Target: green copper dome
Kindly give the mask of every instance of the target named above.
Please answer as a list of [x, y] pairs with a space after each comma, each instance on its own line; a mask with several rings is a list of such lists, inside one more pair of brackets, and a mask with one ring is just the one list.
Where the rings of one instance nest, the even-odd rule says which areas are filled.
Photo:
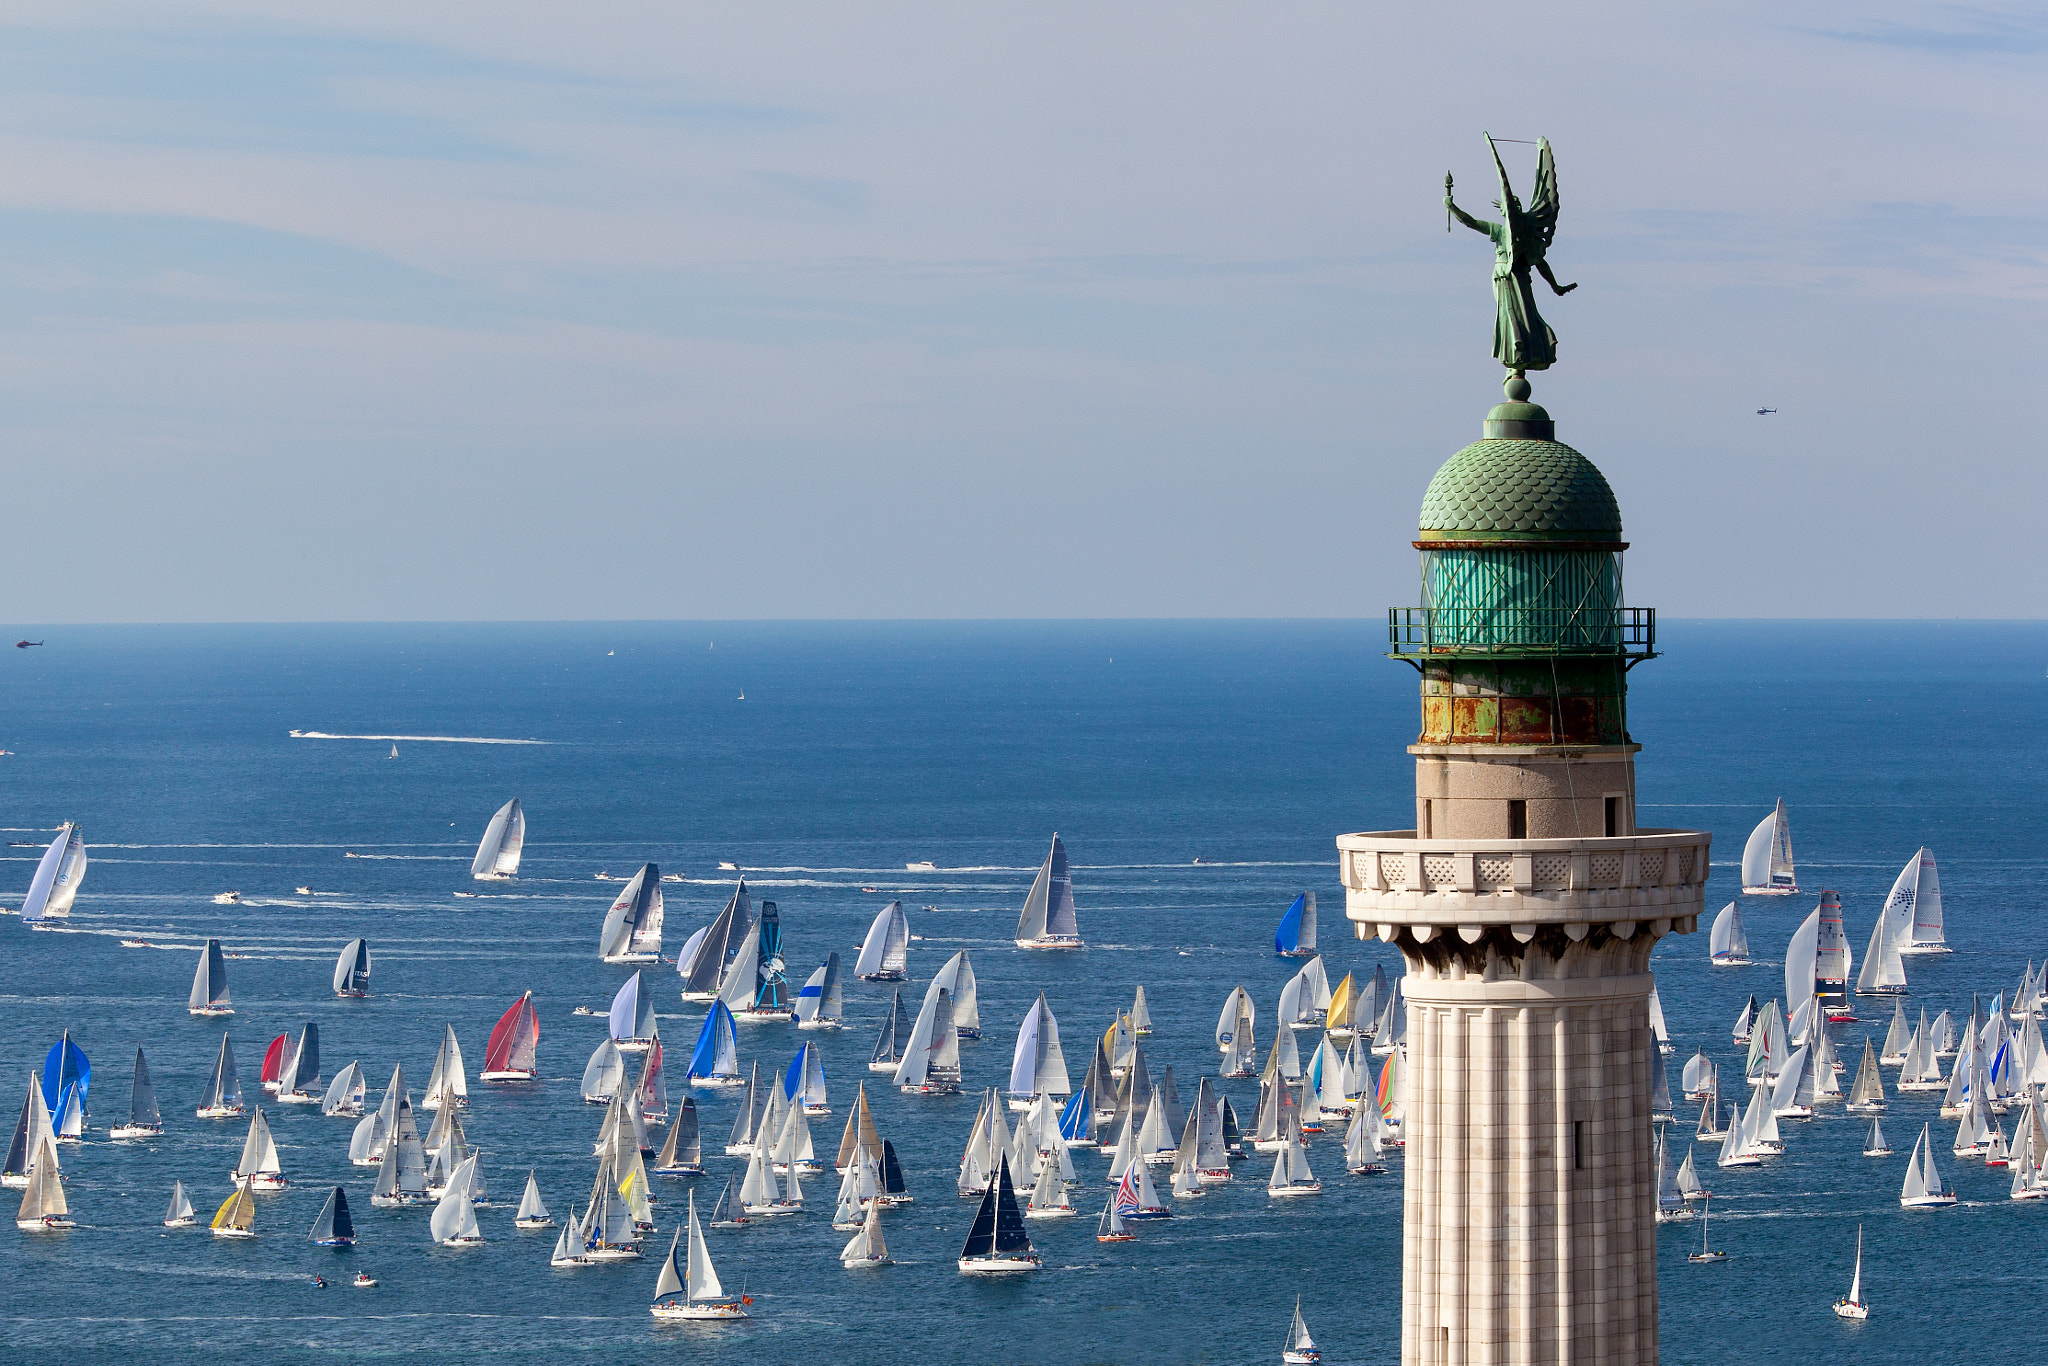
[[1554, 440], [1490, 436], [1461, 449], [1440, 468], [1431, 481], [1420, 509], [1420, 540], [1480, 540], [1619, 541], [1623, 530], [1618, 504], [1605, 478], [1592, 462], [1572, 448]]

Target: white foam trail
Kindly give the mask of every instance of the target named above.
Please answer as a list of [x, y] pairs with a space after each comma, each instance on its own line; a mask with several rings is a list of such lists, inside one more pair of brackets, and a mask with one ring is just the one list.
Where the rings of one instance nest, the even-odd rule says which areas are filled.
[[371, 734], [336, 734], [312, 731], [294, 731], [290, 732], [292, 738], [330, 740], [404, 741], [418, 743], [429, 742], [516, 745], [544, 745], [552, 742], [530, 739], [417, 735]]

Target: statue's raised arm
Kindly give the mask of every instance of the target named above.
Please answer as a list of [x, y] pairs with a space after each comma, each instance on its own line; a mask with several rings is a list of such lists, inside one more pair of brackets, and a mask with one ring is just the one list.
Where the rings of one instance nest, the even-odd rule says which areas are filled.
[[1555, 231], [1559, 202], [1554, 157], [1547, 140], [1539, 138], [1536, 181], [1527, 206], [1514, 194], [1493, 138], [1485, 136], [1498, 176], [1502, 222], [1494, 223], [1473, 218], [1453, 203], [1447, 176], [1445, 205], [1450, 214], [1471, 229], [1488, 235], [1495, 245], [1496, 259], [1493, 276], [1496, 311], [1493, 354], [1511, 373], [1511, 379], [1530, 370], [1548, 369], [1556, 360], [1556, 337], [1536, 309], [1531, 277], [1538, 273], [1559, 296], [1576, 288], [1577, 284], [1559, 285], [1546, 259]]

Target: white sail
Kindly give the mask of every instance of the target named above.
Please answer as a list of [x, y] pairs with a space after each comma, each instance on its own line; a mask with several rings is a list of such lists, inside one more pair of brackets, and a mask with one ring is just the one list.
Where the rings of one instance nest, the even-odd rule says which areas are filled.
[[1909, 914], [1895, 939], [1900, 953], [1939, 953], [1948, 951], [1944, 936], [1943, 911], [1936, 861], [1930, 849], [1921, 847], [1911, 867], [1915, 874], [1913, 899]]
[[476, 1157], [472, 1154], [455, 1170], [430, 1219], [430, 1230], [435, 1243], [482, 1241], [470, 1192], [470, 1183], [475, 1173]]
[[1064, 1097], [1071, 1093], [1071, 1085], [1059, 1039], [1057, 1023], [1041, 991], [1021, 1023], [1014, 1052], [1009, 1091], [1015, 1097], [1047, 1096]]
[[1716, 916], [1710, 932], [1710, 959], [1717, 964], [1733, 965], [1748, 961], [1749, 949], [1739, 909], [1736, 902], [1731, 901]]
[[895, 900], [883, 908], [875, 917], [864, 940], [854, 973], [865, 980], [904, 980], [907, 969], [908, 922], [900, 900]]
[[955, 1029], [964, 1038], [980, 1038], [981, 1024], [978, 1008], [978, 985], [968, 951], [963, 949], [956, 952], [933, 978], [927, 990], [927, 998], [940, 989], [946, 990], [953, 998]]
[[538, 1186], [535, 1173], [531, 1170], [515, 1215], [516, 1221], [529, 1221], [544, 1220], [550, 1218], [550, 1212], [545, 1204]]
[[1078, 926], [1067, 854], [1061, 837], [1055, 832], [1048, 855], [1038, 872], [1021, 910], [1015, 933], [1015, 942], [1021, 947], [1075, 946], [1079, 944]]
[[686, 1299], [693, 1301], [721, 1299], [725, 1294], [710, 1257], [694, 1207], [694, 1191], [689, 1200], [687, 1219], [688, 1244], [684, 1290]]
[[421, 1108], [437, 1110], [446, 1103], [467, 1106], [466, 1066], [452, 1024], [448, 1024], [423, 1096]]
[[81, 833], [74, 823], [67, 822], [60, 826], [39, 862], [20, 912], [21, 920], [30, 924], [67, 916], [85, 870], [87, 859]]
[[1820, 913], [1817, 908], [1800, 925], [1788, 942], [1784, 972], [1786, 989], [1785, 1008], [1788, 1015], [1795, 1014], [1815, 996], [1815, 972]]
[[482, 880], [513, 877], [518, 872], [526, 824], [520, 802], [516, 797], [495, 812], [488, 825], [473, 861], [472, 877]]
[[1783, 800], [1779, 799], [1773, 812], [1758, 825], [1746, 841], [1742, 861], [1742, 887], [1745, 892], [1793, 892], [1797, 890], [1794, 872], [1788, 819]]
[[1898, 994], [1906, 988], [1907, 981], [1897, 944], [1887, 936], [1887, 921], [1881, 914], [1874, 924], [1855, 989], [1860, 994]]
[[168, 1208], [163, 1221], [166, 1225], [194, 1219], [194, 1209], [180, 1181], [174, 1181], [173, 1187]]
[[581, 1082], [581, 1093], [584, 1100], [590, 1103], [608, 1103], [621, 1092], [625, 1081], [625, 1066], [623, 1056], [613, 1039], [607, 1038], [600, 1042], [586, 1065]]
[[1229, 1053], [1235, 1051], [1248, 1054], [1256, 1047], [1250, 1037], [1255, 1025], [1255, 1008], [1249, 993], [1240, 985], [1233, 988], [1226, 998], [1216, 1026], [1215, 1041], [1219, 1052]]

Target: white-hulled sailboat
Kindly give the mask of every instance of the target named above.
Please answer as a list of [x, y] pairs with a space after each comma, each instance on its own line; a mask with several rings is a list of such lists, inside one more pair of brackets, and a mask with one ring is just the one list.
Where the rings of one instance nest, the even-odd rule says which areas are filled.
[[840, 1029], [843, 1022], [843, 994], [838, 953], [832, 952], [814, 972], [797, 994], [794, 1005], [795, 1018], [800, 1029]]
[[911, 1021], [904, 1009], [900, 988], [894, 994], [890, 1009], [879, 1030], [869, 1065], [869, 1071], [894, 1074], [900, 1066], [911, 1035]]
[[1891, 1155], [1893, 1151], [1881, 1129], [1879, 1120], [1873, 1116], [1862, 1154], [1867, 1157], [1883, 1157]]
[[26, 1232], [62, 1232], [74, 1226], [62, 1183], [53, 1134], [46, 1128], [41, 1134], [17, 1217], [17, 1227]]
[[256, 1205], [247, 1183], [237, 1184], [235, 1191], [218, 1209], [210, 1224], [211, 1231], [215, 1237], [226, 1239], [250, 1239], [256, 1236], [253, 1229]]
[[288, 1188], [289, 1181], [282, 1175], [277, 1148], [262, 1110], [258, 1107], [254, 1111], [240, 1159], [230, 1174], [230, 1179], [256, 1190], [279, 1191]]
[[487, 1041], [484, 1070], [480, 1078], [487, 1082], [512, 1082], [531, 1081], [538, 1075], [536, 1058], [539, 1025], [530, 990], [507, 1010], [494, 1027]]
[[1710, 1204], [1710, 1196], [1703, 1204], [1701, 1215], [1702, 1243], [1699, 1252], [1688, 1254], [1688, 1261], [1694, 1263], [1713, 1263], [1727, 1260], [1727, 1252], [1710, 1249], [1707, 1241]]
[[956, 951], [933, 977], [926, 994], [927, 1002], [937, 990], [944, 989], [952, 999], [955, 1031], [961, 1040], [978, 1040], [983, 1036], [978, 1006], [978, 983], [968, 949]]
[[652, 1170], [654, 1174], [669, 1176], [693, 1176], [702, 1174], [702, 1152], [698, 1113], [694, 1098], [686, 1096], [679, 1105]]
[[984, 1193], [958, 1260], [959, 1271], [969, 1274], [997, 1274], [1036, 1271], [1043, 1263], [1032, 1247], [1015, 1195], [1007, 1154], [1000, 1158], [996, 1178]]
[[1284, 1145], [1276, 1155], [1275, 1166], [1268, 1183], [1268, 1196], [1279, 1197], [1319, 1194], [1323, 1186], [1311, 1170], [1300, 1140], [1298, 1124], [1289, 1124]]
[[1077, 949], [1085, 946], [1079, 933], [1067, 854], [1060, 836], [1055, 832], [1048, 856], [1038, 871], [1021, 910], [1015, 934], [1017, 947], [1029, 949]]
[[710, 1089], [731, 1089], [746, 1085], [739, 1072], [736, 1051], [736, 1032], [732, 1014], [724, 1002], [714, 1000], [701, 1028], [689, 1068], [688, 1081], [692, 1087]]
[[526, 1232], [554, 1226], [556, 1222], [542, 1199], [534, 1169], [530, 1169], [528, 1179], [514, 1219], [515, 1227]]
[[338, 956], [332, 980], [332, 990], [337, 997], [347, 999], [368, 998], [372, 962], [367, 940], [359, 937], [349, 942]]
[[1717, 915], [1712, 925], [1710, 935], [1710, 961], [1713, 966], [1727, 967], [1748, 965], [1751, 961], [1748, 944], [1737, 902], [1730, 901]]
[[961, 1075], [958, 1038], [953, 1028], [950, 995], [942, 989], [929, 1000], [914, 1025], [902, 1060], [895, 1073], [895, 1085], [906, 1094], [953, 1094], [958, 1092]]
[[180, 1179], [174, 1181], [168, 1207], [162, 1222], [163, 1227], [172, 1229], [193, 1227], [197, 1221], [195, 1211]]
[[910, 938], [906, 916], [899, 898], [889, 903], [876, 915], [864, 939], [855, 967], [855, 975], [866, 981], [907, 981], [907, 946]]
[[107, 1132], [110, 1140], [128, 1140], [159, 1136], [163, 1131], [160, 1109], [142, 1048], [138, 1046], [135, 1059], [129, 1115], [125, 1123], [115, 1125]]
[[739, 1190], [739, 1177], [735, 1174], [728, 1177], [728, 1182], [714, 1206], [711, 1216], [711, 1228], [739, 1228], [747, 1226], [752, 1222], [745, 1209], [744, 1202]]
[[717, 997], [725, 967], [743, 935], [752, 931], [754, 912], [745, 878], [740, 878], [729, 901], [712, 923], [693, 934], [677, 956], [677, 968], [681, 983], [681, 998], [686, 1002], [709, 1002]]
[[1300, 1299], [1298, 1295], [1293, 1317], [1283, 1347], [1282, 1366], [1314, 1366], [1321, 1361], [1320, 1352], [1311, 1336], [1300, 1308]]
[[1886, 902], [1882, 918], [1891, 948], [1896, 954], [1941, 954], [1952, 952], [1945, 942], [1942, 903], [1936, 862], [1929, 848], [1922, 847], [1908, 862], [1896, 880]]
[[1223, 1078], [1250, 1077], [1256, 1070], [1255, 1007], [1245, 986], [1239, 985], [1227, 997], [1218, 1020], [1215, 1036], [1216, 1045], [1223, 1057], [1219, 1070]]
[[601, 925], [599, 946], [601, 961], [614, 964], [660, 961], [664, 911], [660, 872], [652, 862], [643, 865], [612, 902]]
[[1899, 1203], [1905, 1208], [1926, 1208], [1952, 1206], [1957, 1203], [1957, 1196], [1944, 1188], [1934, 1157], [1930, 1126], [1924, 1124], [1922, 1132], [1918, 1137], [1906, 1171]]
[[1042, 1096], [1062, 1105], [1072, 1089], [1060, 1043], [1058, 1024], [1041, 991], [1020, 1024], [1014, 1051], [1009, 1086], [1009, 1107], [1014, 1110], [1028, 1110]]
[[473, 861], [472, 875], [475, 880], [506, 880], [516, 876], [520, 862], [525, 830], [525, 822], [520, 801], [515, 797], [496, 811], [488, 824]]
[[1303, 891], [1296, 896], [1283, 914], [1275, 933], [1274, 948], [1276, 955], [1283, 957], [1313, 957], [1317, 951], [1317, 916], [1315, 894], [1311, 891]]
[[623, 1053], [643, 1053], [652, 1043], [656, 1026], [652, 994], [644, 989], [642, 972], [637, 970], [617, 991], [608, 1013], [608, 1026], [611, 1042]]
[[845, 1245], [840, 1255], [841, 1264], [848, 1270], [875, 1268], [888, 1265], [892, 1262], [880, 1223], [881, 1206], [879, 1202], [870, 1202], [861, 1227]]
[[446, 1104], [467, 1108], [469, 1102], [466, 1079], [466, 1066], [452, 1023], [444, 1026], [444, 1034], [424, 1092], [421, 1108], [427, 1110], [439, 1110]]
[[245, 1114], [234, 1056], [228, 1035], [224, 1033], [214, 1070], [207, 1089], [195, 1113], [197, 1118], [236, 1118]]
[[1845, 1108], [1852, 1113], [1879, 1113], [1886, 1109], [1879, 1058], [1874, 1047], [1866, 1037], [1863, 1056]]
[[217, 1017], [235, 1014], [231, 1004], [223, 953], [219, 940], [210, 938], [201, 952], [188, 1002], [188, 1014], [202, 1017]]
[[445, 1189], [430, 1218], [430, 1234], [434, 1242], [445, 1247], [465, 1247], [480, 1246], [485, 1242], [476, 1218], [471, 1192], [476, 1172], [477, 1156], [472, 1152], [452, 1173]]
[[1833, 1310], [1838, 1317], [1854, 1320], [1863, 1320], [1869, 1317], [1869, 1307], [1862, 1299], [1861, 1286], [1861, 1259], [1863, 1236], [1862, 1227], [1859, 1223], [1855, 1267], [1851, 1288], [1847, 1296], [1835, 1302]]
[[832, 1112], [829, 1103], [827, 1085], [820, 1052], [815, 1044], [806, 1042], [793, 1059], [783, 1078], [784, 1096], [793, 1104], [799, 1104], [807, 1116], [827, 1116]]
[[[1887, 917], [1880, 913], [1873, 927], [1855, 989], [1856, 994], [1902, 996], [1908, 991], [1907, 979], [1897, 944], [1889, 935]], [[1896, 1018], [1903, 1018], [1903, 1005], [1901, 1001]]]
[[75, 823], [67, 822], [59, 827], [39, 863], [20, 911], [22, 921], [34, 929], [50, 928], [49, 921], [67, 918], [87, 867], [88, 860], [81, 830]]
[[1756, 827], [1746, 842], [1742, 858], [1742, 892], [1747, 895], [1789, 895], [1798, 893], [1796, 881], [1788, 819], [1782, 797], [1773, 811]]
[[[659, 1319], [696, 1320], [747, 1320], [750, 1296], [729, 1297], [725, 1294], [711, 1260], [695, 1210], [692, 1191], [685, 1224], [678, 1229], [658, 1277], [655, 1296], [650, 1312]], [[677, 1248], [685, 1234], [688, 1238], [684, 1267], [679, 1271], [676, 1260]]]

